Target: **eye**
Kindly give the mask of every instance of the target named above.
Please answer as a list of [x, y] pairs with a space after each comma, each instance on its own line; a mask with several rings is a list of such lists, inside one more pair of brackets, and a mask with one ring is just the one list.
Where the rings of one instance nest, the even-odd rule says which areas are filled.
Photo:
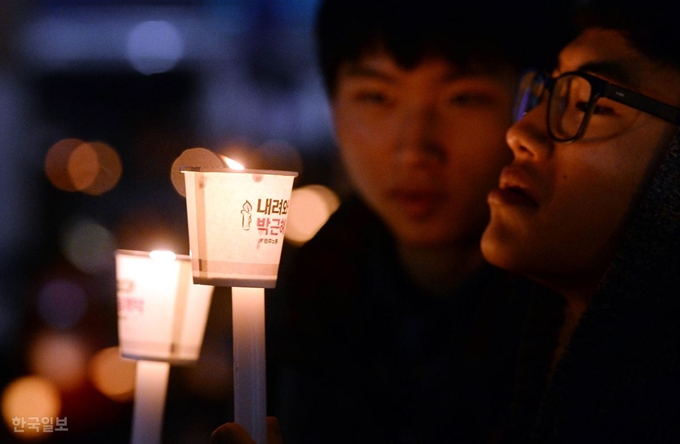
[[615, 114], [614, 110], [610, 107], [598, 105], [597, 104], [594, 108], [593, 113], [595, 115], [599, 115], [606, 116], [613, 115]]
[[390, 103], [391, 99], [385, 92], [379, 91], [365, 90], [363, 91], [359, 91], [354, 94], [354, 100], [361, 103], [371, 104], [382, 105]]
[[[600, 116], [608, 116], [616, 114], [613, 108], [606, 106], [596, 104], [593, 110], [592, 114]], [[578, 110], [582, 112], [586, 112], [588, 106], [588, 102], [582, 101], [578, 101], [575, 105]]]

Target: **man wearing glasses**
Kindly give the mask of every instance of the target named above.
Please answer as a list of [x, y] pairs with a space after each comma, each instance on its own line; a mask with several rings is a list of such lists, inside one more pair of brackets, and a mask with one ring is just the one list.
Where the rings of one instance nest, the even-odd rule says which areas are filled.
[[540, 329], [530, 319], [519, 378], [513, 431], [507, 437], [510, 442], [618, 443], [625, 442], [680, 442], [680, 428], [674, 414], [680, 394], [680, 164], [677, 129], [680, 124], [680, 38], [675, 21], [680, 8], [649, 2], [594, 1], [588, 6], [584, 31], [560, 52], [556, 71], [550, 76], [530, 71], [521, 80], [516, 109], [518, 121], [506, 134], [514, 160], [502, 170], [498, 187], [487, 196], [492, 218], [482, 238], [482, 252], [490, 263], [526, 276], [560, 293], [565, 298], [563, 321]]
[[[663, 4], [658, 0], [594, 0], [587, 7], [583, 33], [561, 51], [557, 68], [551, 76], [529, 72], [521, 82], [516, 112], [519, 119], [506, 134], [514, 160], [502, 170], [498, 187], [487, 195], [492, 217], [482, 237], [481, 250], [490, 263], [527, 276], [561, 294], [565, 302], [556, 322], [546, 316], [548, 306], [538, 298], [526, 324], [510, 428], [490, 442], [513, 443], [680, 443], [677, 406], [680, 399], [680, 137], [678, 133], [680, 106], [680, 33], [677, 28], [680, 6]], [[337, 429], [353, 428], [353, 421], [338, 421]], [[452, 442], [454, 431], [433, 442]], [[220, 442], [246, 442], [225, 436]]]

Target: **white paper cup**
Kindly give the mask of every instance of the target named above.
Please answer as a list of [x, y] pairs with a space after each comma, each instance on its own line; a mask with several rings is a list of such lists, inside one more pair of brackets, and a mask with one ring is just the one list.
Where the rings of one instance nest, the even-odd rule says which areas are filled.
[[275, 288], [288, 213], [295, 172], [264, 170], [234, 170], [226, 168], [182, 168], [185, 178], [188, 222], [193, 277], [194, 283], [223, 286]]
[[214, 286], [192, 284], [190, 257], [185, 255], [174, 255], [169, 252], [147, 252], [124, 250], [115, 250], [116, 263], [119, 343], [122, 356], [130, 359], [166, 361], [175, 364], [188, 364], [196, 361], [199, 357]]

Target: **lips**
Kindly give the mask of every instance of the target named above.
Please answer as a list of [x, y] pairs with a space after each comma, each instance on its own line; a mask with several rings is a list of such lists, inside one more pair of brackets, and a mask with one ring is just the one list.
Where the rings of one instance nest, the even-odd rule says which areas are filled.
[[499, 181], [499, 187], [489, 193], [488, 200], [489, 204], [502, 204], [519, 206], [538, 207], [538, 198], [529, 176], [524, 170], [517, 166], [513, 165], [508, 165], [502, 169]]

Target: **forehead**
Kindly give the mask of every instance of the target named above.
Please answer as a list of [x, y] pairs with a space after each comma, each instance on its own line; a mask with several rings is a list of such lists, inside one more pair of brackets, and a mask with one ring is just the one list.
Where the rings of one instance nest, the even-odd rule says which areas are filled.
[[591, 28], [586, 30], [560, 52], [558, 63], [558, 72], [579, 71], [587, 71], [611, 81], [642, 91], [659, 92], [664, 90], [661, 84], [671, 81], [678, 82], [680, 73], [672, 69], [662, 67], [660, 63], [636, 49], [623, 33], [611, 29]]
[[358, 59], [344, 62], [341, 66], [339, 72], [339, 77], [380, 77], [386, 75], [403, 73], [416, 71], [423, 71], [437, 73], [443, 76], [451, 75], [456, 71], [456, 67], [452, 64], [445, 60], [440, 58], [429, 58], [421, 61], [414, 67], [401, 67], [394, 58], [386, 53], [377, 53], [365, 54]]
[[558, 60], [558, 72], [564, 72], [580, 70], [585, 71], [595, 71], [592, 73], [613, 80], [622, 80], [631, 85], [639, 84], [651, 63], [644, 55], [631, 46], [629, 42], [621, 32], [607, 29], [593, 28], [586, 30], [560, 52]]
[[[461, 78], [489, 78], [487, 77], [506, 79], [517, 74], [515, 70], [503, 65], [491, 67], [486, 64], [473, 62], [463, 65], [455, 63], [442, 56], [426, 56], [412, 67], [406, 67], [399, 64], [395, 58], [385, 51], [379, 51], [364, 54], [356, 60], [347, 61], [341, 64], [338, 74], [339, 80], [346, 80], [356, 78], [373, 78], [387, 80], [394, 80], [401, 76], [415, 75], [445, 82], [454, 81]], [[512, 77], [513, 83], [516, 78]]]
[[591, 28], [586, 30], [559, 53], [557, 72], [565, 72], [578, 70], [585, 71], [645, 94], [657, 99], [676, 106], [680, 105], [680, 71], [663, 64], [648, 56], [635, 48], [622, 32], [609, 29]]

